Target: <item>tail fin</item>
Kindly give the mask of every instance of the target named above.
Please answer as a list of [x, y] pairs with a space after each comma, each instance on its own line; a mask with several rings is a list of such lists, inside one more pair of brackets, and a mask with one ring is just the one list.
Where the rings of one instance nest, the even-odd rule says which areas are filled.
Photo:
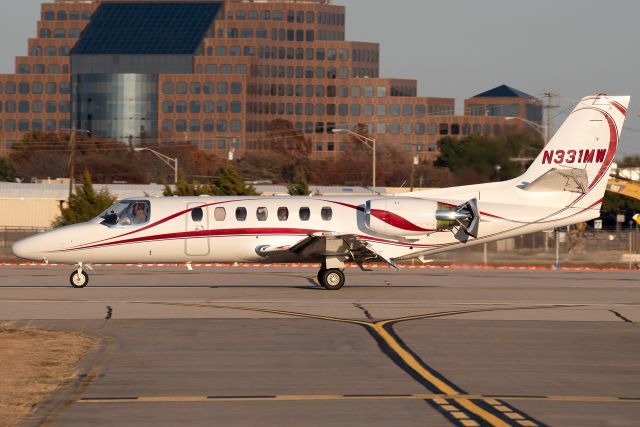
[[618, 142], [630, 99], [628, 96], [608, 96], [599, 94], [594, 96], [585, 97], [579, 102], [563, 124], [524, 174], [520, 178], [523, 182], [532, 183], [553, 169], [562, 171], [581, 170], [580, 175], [586, 175], [586, 186], [584, 190], [587, 194], [582, 198], [577, 206], [584, 207], [598, 207], [604, 195], [611, 165], [614, 159], [618, 146]]

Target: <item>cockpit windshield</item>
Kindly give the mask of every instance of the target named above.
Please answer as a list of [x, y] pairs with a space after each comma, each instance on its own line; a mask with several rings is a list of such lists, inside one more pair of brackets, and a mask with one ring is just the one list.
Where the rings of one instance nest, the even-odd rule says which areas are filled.
[[98, 217], [102, 219], [101, 224], [112, 227], [113, 226], [136, 226], [148, 223], [150, 216], [150, 202], [143, 200], [125, 200], [123, 201], [118, 201], [103, 212]]

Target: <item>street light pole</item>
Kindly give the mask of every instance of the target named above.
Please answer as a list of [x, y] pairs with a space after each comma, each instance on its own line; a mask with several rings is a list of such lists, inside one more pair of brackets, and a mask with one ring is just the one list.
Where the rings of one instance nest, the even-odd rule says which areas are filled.
[[372, 150], [373, 155], [372, 164], [372, 193], [376, 195], [376, 142], [375, 138], [370, 138], [352, 131], [348, 129], [333, 129], [332, 132], [338, 134], [349, 134], [353, 136], [361, 142], [368, 148]]
[[178, 184], [178, 158], [172, 158], [150, 148], [144, 147], [138, 147], [133, 150], [137, 152], [144, 151], [149, 151], [156, 155], [156, 156], [174, 171], [174, 184]]

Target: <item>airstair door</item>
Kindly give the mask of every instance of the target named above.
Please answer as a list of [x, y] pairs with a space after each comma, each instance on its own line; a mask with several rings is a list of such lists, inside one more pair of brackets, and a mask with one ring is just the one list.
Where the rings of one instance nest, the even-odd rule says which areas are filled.
[[191, 210], [186, 215], [186, 226], [185, 230], [188, 234], [188, 236], [185, 240], [185, 254], [191, 256], [204, 256], [209, 254], [210, 250], [210, 246], [208, 234], [209, 227], [208, 208], [206, 207], [201, 207], [202, 203], [189, 203], [186, 208]]

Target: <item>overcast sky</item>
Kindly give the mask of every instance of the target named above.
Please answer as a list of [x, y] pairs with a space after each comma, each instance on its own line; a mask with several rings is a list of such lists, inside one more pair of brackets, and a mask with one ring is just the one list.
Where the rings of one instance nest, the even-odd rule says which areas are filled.
[[[592, 0], [570, 1], [545, 0], [527, 1], [501, 0], [464, 1], [460, 0], [332, 0], [347, 7], [347, 40], [377, 42], [381, 44], [381, 76], [417, 79], [419, 95], [457, 98], [457, 113], [462, 114], [462, 100], [503, 83], [538, 97], [547, 90], [559, 93], [557, 115], [584, 96], [600, 92], [619, 95], [632, 95], [632, 101], [618, 153], [640, 153], [640, 56], [637, 50], [640, 34], [637, 23], [640, 12], [640, 2], [636, 0], [613, 0], [606, 2]], [[14, 69], [14, 56], [26, 54], [27, 38], [35, 36], [41, 0], [3, 0], [4, 12], [0, 16], [0, 73], [11, 73]], [[555, 121], [556, 125], [563, 120], [560, 115]]]

